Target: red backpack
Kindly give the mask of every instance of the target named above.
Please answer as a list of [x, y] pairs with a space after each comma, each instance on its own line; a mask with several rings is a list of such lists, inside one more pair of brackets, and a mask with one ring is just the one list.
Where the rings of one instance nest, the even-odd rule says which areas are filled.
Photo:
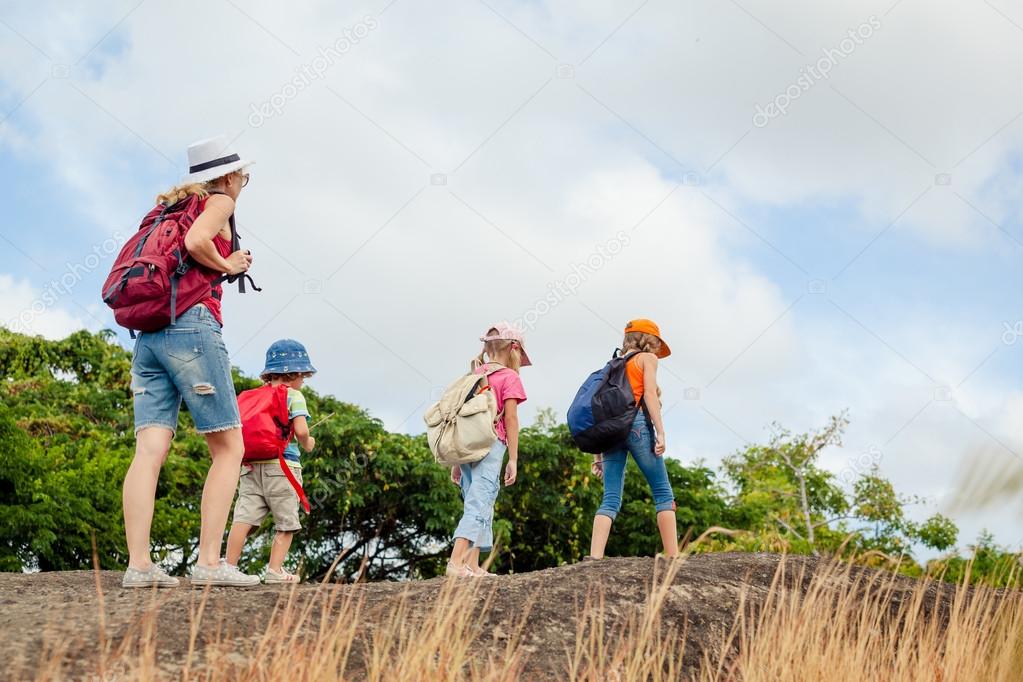
[[244, 447], [243, 462], [278, 460], [287, 479], [295, 490], [306, 513], [310, 513], [310, 506], [302, 487], [291, 471], [284, 457], [284, 451], [294, 434], [289, 417], [289, 412], [287, 403], [288, 387], [282, 384], [276, 385], [266, 384], [258, 388], [245, 391], [238, 395], [238, 404], [241, 416]]
[[[102, 298], [113, 311], [118, 324], [133, 331], [153, 332], [175, 324], [178, 314], [214, 295], [214, 288], [225, 282], [238, 280], [240, 293], [245, 293], [245, 276], [220, 275], [196, 263], [189, 255], [184, 244], [185, 235], [203, 209], [204, 201], [197, 195], [192, 195], [172, 205], [159, 204], [146, 215], [137, 231], [122, 248], [103, 286]], [[233, 215], [230, 219], [233, 250], [240, 248]]]

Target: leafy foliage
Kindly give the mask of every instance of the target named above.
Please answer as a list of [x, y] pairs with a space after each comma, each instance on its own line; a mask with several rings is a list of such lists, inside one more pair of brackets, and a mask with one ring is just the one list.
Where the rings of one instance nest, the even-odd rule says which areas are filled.
[[982, 531], [975, 544], [969, 546], [971, 557], [953, 556], [928, 562], [927, 569], [928, 574], [953, 582], [985, 583], [999, 587], [1010, 587], [1018, 589], [1023, 587], [1023, 569], [1020, 564], [1020, 554], [997, 545], [993, 536], [987, 531]]
[[[724, 463], [725, 472], [737, 488], [729, 512], [735, 526], [749, 530], [766, 541], [766, 548], [803, 552], [842, 552], [852, 555], [874, 555], [883, 560], [893, 557], [899, 563], [907, 562], [908, 568], [917, 568], [908, 557], [914, 542], [943, 551], [956, 543], [957, 529], [950, 520], [938, 514], [921, 524], [912, 523], [905, 515], [906, 507], [921, 500], [898, 495], [889, 481], [881, 476], [876, 465], [853, 481], [851, 493], [845, 492], [834, 474], [818, 466], [819, 455], [826, 447], [839, 445], [849, 420], [842, 414], [832, 418], [821, 430], [795, 435], [779, 428], [767, 446], [752, 446], [727, 458]], [[745, 548], [754, 549], [758, 543], [746, 541]]]
[[[59, 342], [0, 331], [0, 571], [84, 569], [92, 564], [94, 538], [101, 567], [120, 568], [126, 563], [120, 489], [134, 450], [130, 385], [130, 353], [113, 342], [111, 333], [78, 332]], [[679, 531], [694, 538], [715, 525], [742, 531], [731, 537], [718, 536], [698, 549], [852, 553], [879, 564], [895, 554], [904, 573], [923, 571], [907, 557], [913, 543], [944, 550], [956, 544], [956, 526], [939, 515], [917, 525], [906, 518], [905, 508], [918, 500], [900, 496], [876, 469], [861, 474], [848, 489], [817, 463], [824, 448], [840, 445], [847, 418], [840, 414], [820, 430], [794, 435], [780, 429], [767, 445], [754, 445], [725, 459], [721, 474], [703, 465], [665, 460], [678, 505]], [[305, 487], [313, 508], [294, 544], [290, 560], [308, 576], [324, 576], [339, 556], [338, 577], [349, 580], [430, 577], [441, 573], [461, 507], [459, 492], [433, 460], [423, 437], [391, 433], [365, 410], [305, 388], [313, 420], [329, 417], [315, 427], [317, 450], [303, 457]], [[602, 496], [602, 484], [590, 471], [591, 458], [575, 449], [566, 427], [548, 410], [521, 432], [519, 481], [501, 492], [496, 509], [497, 570], [529, 571], [577, 561], [588, 553], [592, 518]], [[183, 409], [177, 435], [160, 478], [152, 530], [154, 555], [174, 573], [185, 574], [196, 557], [201, 493], [208, 465], [208, 450]], [[649, 487], [633, 462], [626, 471], [625, 502], [607, 548], [611, 555], [649, 555], [660, 550]], [[1008, 555], [985, 537], [975, 547], [971, 570], [983, 576], [1004, 570]], [[269, 520], [249, 539], [242, 565], [257, 571], [267, 560], [273, 533]], [[956, 556], [930, 567], [954, 579], [964, 574], [967, 561]], [[235, 371], [237, 391], [259, 384]]]

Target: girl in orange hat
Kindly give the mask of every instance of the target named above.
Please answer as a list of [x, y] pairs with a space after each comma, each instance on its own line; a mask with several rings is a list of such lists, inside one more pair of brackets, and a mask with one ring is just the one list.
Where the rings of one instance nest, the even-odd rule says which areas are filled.
[[627, 440], [612, 450], [596, 456], [592, 472], [604, 481], [604, 495], [594, 519], [589, 558], [598, 559], [603, 557], [613, 521], [621, 508], [627, 459], [630, 452], [651, 488], [656, 510], [657, 523], [665, 555], [674, 557], [678, 554], [678, 546], [674, 496], [663, 458], [666, 448], [659, 389], [656, 378], [659, 359], [667, 358], [672, 351], [662, 339], [658, 326], [648, 319], [632, 320], [626, 327], [622, 348], [622, 354], [636, 353], [626, 362], [626, 371], [636, 402], [640, 407]]

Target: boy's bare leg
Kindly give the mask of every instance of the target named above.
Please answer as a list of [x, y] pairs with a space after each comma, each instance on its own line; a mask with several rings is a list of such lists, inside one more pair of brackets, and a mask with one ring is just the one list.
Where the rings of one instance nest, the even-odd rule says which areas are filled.
[[294, 531], [277, 531], [272, 544], [269, 565], [269, 570], [279, 573], [283, 573], [283, 562], [290, 548], [294, 534]]
[[229, 565], [237, 566], [248, 535], [255, 526], [248, 524], [236, 522], [232, 524], [227, 541], [226, 560]]

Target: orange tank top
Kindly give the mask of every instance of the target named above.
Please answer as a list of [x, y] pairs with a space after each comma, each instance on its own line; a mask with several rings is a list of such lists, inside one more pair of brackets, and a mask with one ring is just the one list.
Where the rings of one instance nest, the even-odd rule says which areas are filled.
[[625, 366], [626, 374], [633, 392], [637, 406], [639, 404], [644, 394], [644, 373], [642, 368], [636, 360], [638, 356], [635, 356], [627, 361]]

